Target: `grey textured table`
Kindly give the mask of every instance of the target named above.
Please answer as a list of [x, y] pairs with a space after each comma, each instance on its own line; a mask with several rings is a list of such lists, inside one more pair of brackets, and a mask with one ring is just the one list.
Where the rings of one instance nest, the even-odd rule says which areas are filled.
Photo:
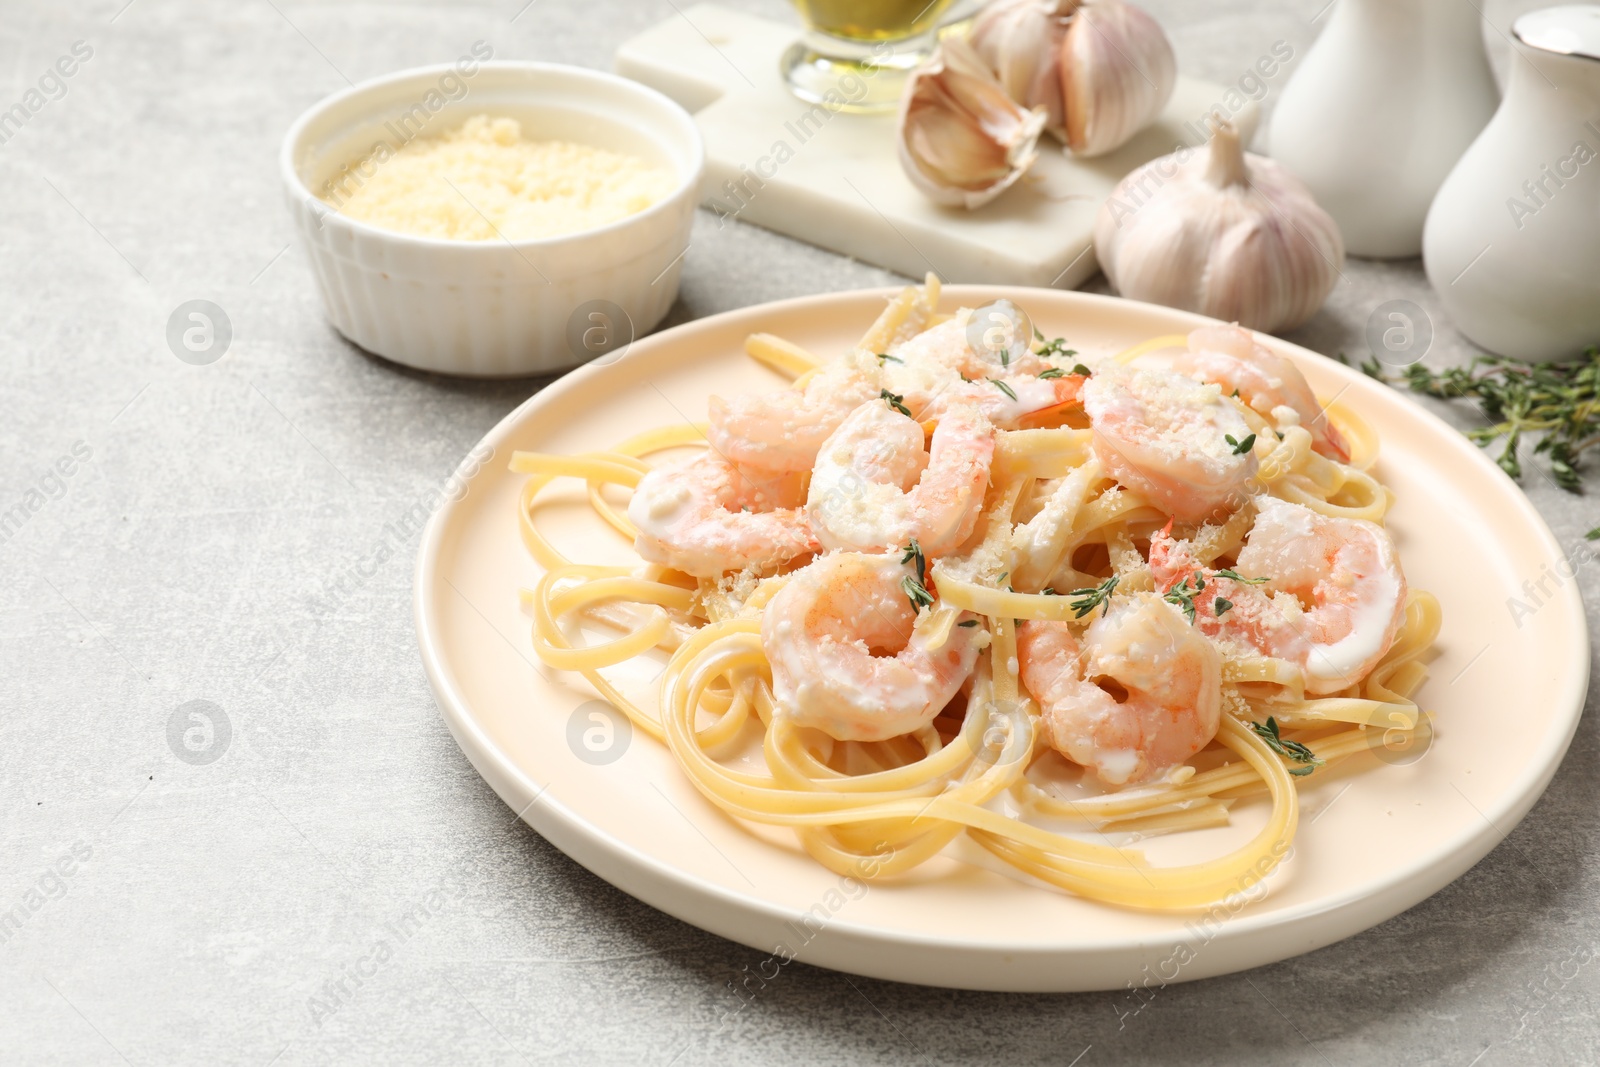
[[[415, 652], [410, 596], [415, 534], [398, 522], [486, 430], [539, 383], [460, 383], [407, 372], [353, 351], [326, 326], [281, 202], [275, 158], [281, 134], [303, 107], [350, 81], [455, 56], [481, 37], [501, 56], [605, 66], [622, 39], [675, 12], [673, 1], [498, 0], [495, 4], [5, 0], [0, 6], [0, 107], [10, 107], [79, 39], [93, 54], [0, 150], [1, 510], [34, 501], [21, 527], [0, 535], [0, 910], [23, 916], [0, 929], [0, 1063], [626, 1062], [1393, 1063], [1428, 1064], [1591, 1063], [1600, 1058], [1600, 949], [1595, 702], [1548, 794], [1503, 846], [1438, 896], [1365, 935], [1257, 972], [1166, 988], [1134, 1018], [1126, 995], [1004, 996], [902, 986], [793, 965], [744, 1011], [729, 983], [763, 956], [656, 913], [589, 875], [515, 820], [459, 753], [435, 709]], [[887, 284], [887, 274], [742, 224], [720, 229], [702, 213], [672, 322], [789, 295]], [[1185, 70], [1233, 82], [1280, 37], [1303, 55], [1323, 0], [1148, 0], [1170, 28]], [[1417, 263], [1352, 263], [1324, 313], [1292, 338], [1324, 352], [1362, 353], [1365, 319], [1384, 299], [1411, 299], [1434, 313], [1439, 335], [1429, 362], [1459, 361], [1469, 349], [1440, 319]], [[169, 313], [196, 297], [225, 307], [235, 332], [227, 357], [207, 367], [178, 362], [164, 340]], [[209, 764], [186, 763], [168, 739], [173, 710], [197, 699], [221, 709]], [[1529, 475], [1528, 492], [1570, 551], [1600, 510]], [[1487, 36], [1503, 68], [1510, 5], [1489, 2]], [[1600, 603], [1600, 568], [1579, 574], [1590, 604]], [[748, 5], [782, 17], [777, 0]]]

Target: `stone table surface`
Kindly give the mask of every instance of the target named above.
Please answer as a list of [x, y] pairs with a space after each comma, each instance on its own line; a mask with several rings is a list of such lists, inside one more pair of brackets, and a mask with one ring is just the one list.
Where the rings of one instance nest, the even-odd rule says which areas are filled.
[[[0, 932], [0, 1062], [33, 1064], [578, 1063], [1277, 1063], [1538, 1064], [1600, 1061], [1600, 848], [1595, 839], [1600, 743], [1594, 701], [1549, 792], [1502, 846], [1437, 896], [1367, 933], [1259, 971], [1165, 988], [1136, 1018], [1121, 1020], [1125, 994], [999, 996], [853, 979], [798, 963], [738, 1015], [730, 980], [764, 956], [659, 914], [587, 873], [515, 819], [457, 750], [436, 709], [414, 647], [410, 565], [417, 537], [385, 528], [444, 479], [477, 438], [542, 382], [464, 383], [408, 372], [357, 352], [327, 327], [281, 200], [275, 153], [292, 118], [346, 81], [453, 58], [482, 38], [498, 56], [605, 66], [619, 41], [676, 12], [674, 0], [499, 0], [483, 4], [161, 0], [5, 0], [0, 5], [0, 109], [18, 101], [75, 42], [91, 54], [0, 151], [0, 511], [32, 499], [27, 521], [0, 538], [0, 903], [22, 918]], [[891, 275], [744, 224], [720, 228], [702, 211], [672, 322], [783, 297], [897, 282]], [[1144, 0], [1168, 25], [1184, 70], [1233, 83], [1280, 38], [1304, 55], [1325, 0]], [[1323, 352], [1363, 353], [1366, 318], [1386, 299], [1412, 299], [1434, 317], [1433, 365], [1464, 360], [1471, 349], [1442, 319], [1417, 262], [1351, 262], [1325, 311], [1291, 338]], [[225, 359], [191, 367], [168, 350], [165, 322], [179, 303], [200, 297], [224, 307], [235, 332]], [[1570, 553], [1600, 510], [1530, 474], [1526, 490]], [[183, 762], [168, 732], [175, 709], [195, 699], [215, 704], [212, 763]], [[1484, 34], [1503, 72], [1509, 19], [1532, 5], [1488, 1]], [[318, 608], [321, 591], [361, 563], [363, 578], [333, 612]], [[427, 921], [401, 941], [384, 925], [432, 899]], [[1600, 567], [1579, 571], [1594, 626]], [[750, 0], [750, 10], [791, 18], [778, 0]], [[395, 554], [375, 570], [364, 564], [383, 543]]]

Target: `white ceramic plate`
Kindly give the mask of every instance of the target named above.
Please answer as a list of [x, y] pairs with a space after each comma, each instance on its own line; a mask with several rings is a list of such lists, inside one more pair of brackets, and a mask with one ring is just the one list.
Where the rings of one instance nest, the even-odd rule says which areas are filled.
[[[1261, 965], [1322, 946], [1377, 924], [1442, 888], [1500, 843], [1545, 788], [1573, 736], [1587, 685], [1587, 635], [1575, 582], [1560, 579], [1561, 548], [1517, 487], [1463, 437], [1395, 391], [1303, 349], [1269, 342], [1301, 365], [1317, 392], [1360, 410], [1384, 438], [1377, 474], [1399, 494], [1390, 521], [1410, 583], [1440, 597], [1445, 624], [1420, 702], [1436, 715], [1436, 741], [1413, 762], [1384, 763], [1366, 754], [1308, 780], [1296, 852], [1271, 879], [1265, 900], [1204, 915], [1146, 914], [1088, 902], [941, 855], [903, 882], [861, 890], [818, 866], [781, 833], [742, 826], [699, 797], [664, 747], [637, 733], [612, 763], [586, 763], [582, 731], [598, 727], [578, 708], [594, 698], [581, 680], [544, 667], [533, 655], [517, 592], [540, 574], [519, 541], [514, 509], [522, 478], [505, 469], [513, 449], [572, 452], [606, 447], [646, 426], [704, 418], [709, 393], [774, 386], [781, 380], [742, 354], [742, 338], [756, 329], [781, 334], [825, 355], [849, 347], [877, 315], [888, 289], [788, 300], [704, 319], [640, 341], [614, 364], [582, 368], [527, 400], [484, 439], [494, 455], [432, 519], [419, 552], [414, 605], [423, 661], [448, 726], [475, 767], [513, 810], [564, 852], [624, 891], [690, 923], [758, 949], [808, 963], [900, 981], [993, 990], [1070, 991], [1189, 980]], [[1072, 291], [947, 287], [946, 308], [1011, 296], [1042, 326], [1085, 352], [1116, 351], [1154, 336], [1188, 331], [1208, 320], [1167, 309]], [[631, 559], [631, 551], [583, 506], [547, 513], [558, 543], [573, 558], [608, 562]], [[1152, 860], [1171, 863], [1224, 849], [1259, 825], [1265, 806], [1236, 809], [1235, 827], [1145, 842]], [[1533, 607], [1522, 583], [1546, 576], [1532, 612], [1511, 611], [1512, 597]]]

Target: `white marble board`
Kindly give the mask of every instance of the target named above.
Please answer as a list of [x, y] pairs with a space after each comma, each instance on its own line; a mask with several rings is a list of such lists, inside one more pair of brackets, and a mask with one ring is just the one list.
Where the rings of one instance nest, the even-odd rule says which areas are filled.
[[[917, 278], [930, 269], [949, 282], [1077, 287], [1096, 273], [1091, 231], [1098, 208], [1123, 176], [1146, 161], [1202, 139], [1201, 118], [1223, 102], [1227, 89], [1212, 83], [1181, 77], [1162, 119], [1115, 153], [1087, 161], [1073, 158], [1048, 136], [1041, 142], [1040, 160], [1022, 182], [985, 207], [972, 211], [933, 205], [907, 181], [895, 157], [894, 115], [863, 116], [806, 104], [789, 93], [779, 72], [779, 57], [800, 33], [798, 28], [703, 2], [622, 43], [614, 58], [617, 72], [656, 88], [694, 112], [708, 148], [703, 204], [718, 213], [720, 225], [748, 222]], [[1251, 103], [1232, 117], [1248, 141], [1258, 117]]]

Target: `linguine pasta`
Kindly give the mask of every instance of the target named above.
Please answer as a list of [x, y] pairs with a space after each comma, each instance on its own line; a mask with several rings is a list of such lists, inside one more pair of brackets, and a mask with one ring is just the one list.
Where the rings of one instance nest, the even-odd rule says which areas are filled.
[[[1171, 516], [1100, 469], [1086, 429], [1067, 424], [999, 432], [978, 526], [959, 552], [930, 562], [927, 583], [936, 600], [917, 615], [916, 632], [936, 644], [969, 611], [989, 636], [961, 695], [920, 730], [881, 741], [840, 740], [796, 723], [779, 707], [762, 635], [763, 611], [791, 578], [785, 569], [699, 578], [656, 564], [599, 567], [564, 557], [539, 526], [546, 488], [559, 478], [581, 480], [597, 518], [630, 542], [639, 532], [614, 500], [651, 470], [649, 456], [706, 443], [704, 424], [649, 429], [605, 451], [568, 456], [518, 452], [511, 468], [527, 475], [516, 516], [524, 543], [544, 574], [525, 596], [535, 652], [551, 667], [577, 674], [673, 755], [705, 798], [739, 820], [792, 829], [815, 861], [838, 873], [887, 879], [910, 871], [963, 835], [1024, 874], [1081, 896], [1133, 908], [1168, 910], [1202, 908], [1255, 883], [1281, 861], [1297, 833], [1300, 776], [1391, 743], [1426, 741], [1430, 724], [1411, 697], [1426, 676], [1421, 661], [1441, 626], [1440, 606], [1428, 592], [1409, 591], [1393, 643], [1366, 676], [1341, 691], [1310, 696], [1299, 666], [1232, 648], [1222, 656], [1222, 722], [1210, 746], [1155, 780], [1112, 791], [1085, 789], [1044, 741], [1040, 708], [1019, 677], [1017, 627], [1024, 619], [1086, 624], [1076, 600], [1043, 588], [1094, 587], [1115, 575], [1118, 593], [1160, 590], [1141, 549]], [[1253, 490], [1334, 517], [1382, 523], [1391, 495], [1369, 472], [1377, 452], [1377, 436], [1349, 410], [1330, 405], [1325, 412], [1350, 447], [1348, 463], [1318, 454], [1306, 429], [1291, 426], [1261, 459]], [[1152, 864], [1135, 845], [1140, 838], [1226, 825], [1235, 804], [1263, 798], [1270, 808], [1262, 827], [1242, 845], [1202, 862], [1171, 866]], [[883, 352], [943, 322], [936, 278], [893, 299], [859, 344], [866, 352]], [[1215, 525], [1193, 524], [1189, 544], [1205, 567], [1233, 559], [1250, 534], [1252, 509], [1242, 508]], [[603, 671], [656, 649], [670, 654], [655, 704], [633, 699]], [[821, 361], [787, 340], [757, 333], [746, 342], [750, 356], [803, 384]], [[1279, 433], [1262, 415], [1241, 404], [1240, 413], [1265, 442]], [[580, 643], [579, 620], [617, 631], [601, 644]], [[1121, 364], [1175, 342], [1158, 337], [1115, 358]], [[1021, 547], [1017, 533], [1047, 506], [1056, 509], [1028, 528], [1045, 530]], [[1075, 477], [1077, 495], [1045, 491]]]

